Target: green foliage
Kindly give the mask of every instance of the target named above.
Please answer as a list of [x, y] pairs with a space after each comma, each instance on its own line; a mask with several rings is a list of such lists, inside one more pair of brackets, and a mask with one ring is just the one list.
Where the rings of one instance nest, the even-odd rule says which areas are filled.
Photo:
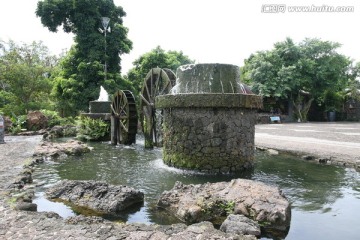
[[78, 120], [77, 127], [78, 127], [77, 138], [81, 140], [86, 140], [91, 141], [98, 140], [105, 136], [109, 131], [109, 124], [105, 123], [103, 120], [99, 119], [92, 119], [88, 117], [82, 117]]
[[252, 83], [254, 92], [266, 97], [272, 97], [276, 99], [285, 99], [293, 102], [297, 115], [301, 121], [306, 121], [308, 112], [313, 101], [320, 105], [324, 104], [324, 95], [326, 91], [330, 89], [335, 92], [343, 91], [347, 84], [349, 77], [348, 72], [351, 62], [347, 57], [336, 52], [340, 44], [327, 41], [322, 41], [318, 39], [307, 39], [296, 45], [289, 37], [283, 42], [274, 43], [274, 49], [266, 51], [262, 51], [252, 55], [245, 61], [245, 65], [242, 70], [244, 74], [244, 81]]
[[51, 110], [41, 109], [43, 110], [39, 110], [47, 117], [48, 121], [48, 127], [53, 127], [57, 125], [62, 125], [60, 126], [69, 125], [73, 125], [75, 122], [74, 118], [70, 117], [64, 118], [59, 116], [59, 113], [55, 111]]
[[219, 207], [224, 210], [227, 214], [228, 215], [233, 213], [234, 211], [235, 206], [235, 202], [233, 201], [228, 201], [230, 202], [221, 203], [220, 202]]
[[19, 45], [12, 41], [7, 42], [2, 42], [3, 50], [0, 54], [0, 109], [7, 115], [15, 114], [20, 116], [30, 110], [37, 110], [42, 108], [46, 108], [50, 106], [50, 101], [49, 97], [52, 85], [50, 76], [57, 61], [56, 57], [49, 55], [48, 49], [40, 42], [34, 42], [31, 44], [23, 44]]
[[61, 119], [58, 113], [58, 112], [50, 110], [49, 110], [44, 109], [40, 110], [48, 120], [48, 127], [52, 127], [56, 125], [60, 125], [60, 119]]
[[324, 95], [325, 111], [329, 112], [338, 111], [340, 110], [342, 101], [342, 98], [339, 92], [337, 92], [333, 91], [329, 89], [325, 91]]
[[347, 87], [344, 92], [344, 98], [355, 100], [360, 102], [360, 79], [359, 81], [360, 75], [360, 61], [353, 66], [351, 66], [350, 71], [350, 77], [347, 83]]
[[168, 68], [175, 72], [178, 67], [185, 64], [190, 64], [195, 62], [188, 57], [182, 53], [184, 52], [170, 51], [165, 52], [159, 45], [156, 48], [142, 55], [132, 63], [136, 66], [128, 71], [127, 78], [134, 85], [136, 93], [140, 92], [144, 79], [147, 74], [151, 69], [156, 67], [163, 68]]
[[21, 130], [25, 128], [25, 124], [27, 119], [27, 116], [25, 115], [21, 115], [17, 116], [13, 114], [12, 115], [10, 118], [12, 123], [12, 125], [9, 129], [9, 131], [10, 133], [15, 135], [21, 132]]
[[[111, 94], [115, 92], [118, 88], [131, 90], [131, 84], [120, 76], [120, 56], [125, 53], [129, 53], [132, 47], [132, 43], [127, 37], [128, 29], [122, 25], [122, 19], [126, 14], [121, 7], [115, 6], [113, 0], [76, 0], [72, 1], [64, 0], [44, 0], [37, 3], [36, 15], [40, 18], [43, 25], [53, 32], [57, 31], [58, 27], [62, 26], [64, 31], [75, 35], [74, 39], [76, 43], [68, 53], [62, 60], [54, 79], [55, 82], [52, 94], [56, 101], [55, 105], [62, 116], [77, 115], [79, 111], [88, 111], [88, 101], [96, 100], [99, 96], [100, 86], [102, 86]], [[105, 16], [110, 18], [108, 30], [105, 38], [104, 30], [100, 19]], [[107, 71], [105, 72], [105, 62]]]

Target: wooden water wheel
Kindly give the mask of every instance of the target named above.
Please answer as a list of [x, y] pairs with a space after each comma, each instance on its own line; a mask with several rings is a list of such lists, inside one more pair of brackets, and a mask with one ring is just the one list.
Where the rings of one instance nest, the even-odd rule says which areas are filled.
[[111, 140], [112, 144], [116, 145], [118, 143], [128, 145], [135, 143], [137, 130], [138, 119], [136, 107], [135, 99], [131, 91], [125, 90], [119, 90], [113, 95], [113, 99], [111, 105], [112, 116], [111, 117]]
[[175, 83], [176, 77], [174, 73], [169, 69], [154, 68], [149, 71], [144, 80], [142, 88], [140, 95], [141, 99], [140, 106], [140, 119], [145, 139], [145, 148], [151, 148], [154, 146], [162, 146], [162, 110], [155, 109], [155, 98], [159, 95], [168, 94]]

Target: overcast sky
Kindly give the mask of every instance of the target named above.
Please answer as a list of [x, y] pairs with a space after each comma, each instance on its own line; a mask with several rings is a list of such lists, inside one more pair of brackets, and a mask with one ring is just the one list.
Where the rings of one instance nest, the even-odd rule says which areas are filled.
[[[128, 36], [133, 42], [133, 50], [128, 54], [122, 56], [122, 62], [123, 74], [132, 66], [132, 62], [142, 54], [149, 51], [159, 45], [164, 49], [182, 51], [192, 59], [199, 63], [227, 63], [242, 66], [244, 59], [248, 58], [250, 54], [260, 50], [267, 50], [272, 48], [275, 42], [282, 41], [287, 37], [292, 38], [295, 42], [299, 42], [306, 38], [317, 38], [341, 43], [343, 45], [339, 51], [357, 62], [360, 61], [360, 35], [357, 27], [360, 22], [360, 1], [356, 0], [335, 1], [331, 0], [256, 0], [248, 2], [237, 0], [114, 0], [115, 4], [123, 7], [127, 15], [124, 19], [124, 25], [129, 28]], [[59, 54], [65, 49], [69, 49], [73, 42], [73, 35], [63, 33], [60, 27], [58, 33], [52, 33], [42, 26], [39, 19], [35, 15], [35, 11], [38, 0], [0, 0], [1, 5], [0, 22], [0, 39], [5, 41], [11, 39], [19, 43], [23, 42], [28, 43], [41, 40], [50, 50], [54, 54]], [[348, 6], [353, 7], [352, 12], [325, 12], [323, 11], [338, 6]], [[321, 11], [323, 12], [290, 12], [293, 6], [312, 7], [313, 11]], [[275, 11], [277, 6], [279, 13], [269, 13], [269, 11]], [[322, 6], [324, 10], [316, 8]]]

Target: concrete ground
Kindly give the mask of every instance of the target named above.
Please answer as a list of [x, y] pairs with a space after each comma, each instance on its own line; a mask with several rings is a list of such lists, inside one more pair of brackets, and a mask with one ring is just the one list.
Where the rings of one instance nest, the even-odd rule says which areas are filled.
[[305, 155], [311, 155], [320, 158], [324, 158], [331, 159], [331, 162], [338, 163], [343, 163], [348, 166], [355, 166], [360, 164], [360, 122], [330, 122], [328, 123], [297, 123], [275, 124], [264, 124], [256, 125], [255, 129], [255, 145], [258, 147], [270, 148], [282, 151], [286, 151], [298, 153]]

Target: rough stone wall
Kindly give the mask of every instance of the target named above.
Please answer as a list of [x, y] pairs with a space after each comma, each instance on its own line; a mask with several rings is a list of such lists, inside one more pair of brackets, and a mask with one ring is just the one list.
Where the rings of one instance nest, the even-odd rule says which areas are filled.
[[166, 164], [177, 167], [191, 169], [195, 169], [212, 173], [225, 172], [233, 172], [252, 167], [254, 156], [254, 139], [256, 116], [256, 110], [241, 108], [170, 108], [166, 108], [164, 112], [163, 159]]
[[90, 113], [111, 113], [111, 107], [110, 109], [111, 102], [109, 101], [90, 101], [89, 104], [90, 107], [89, 108]]

